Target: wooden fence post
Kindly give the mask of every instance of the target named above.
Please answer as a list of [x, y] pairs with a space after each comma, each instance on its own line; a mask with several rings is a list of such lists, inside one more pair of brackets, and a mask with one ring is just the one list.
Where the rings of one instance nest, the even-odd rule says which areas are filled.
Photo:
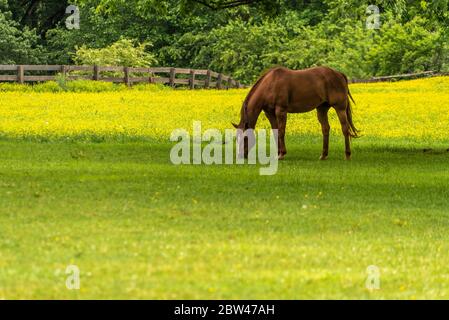
[[18, 68], [18, 81], [20, 84], [24, 84], [24, 67], [23, 65], [19, 65]]
[[176, 69], [174, 68], [170, 68], [170, 74], [169, 85], [172, 87], [176, 86], [175, 85]]
[[207, 70], [205, 82], [205, 88], [209, 88], [210, 87], [211, 77], [211, 70]]
[[94, 64], [94, 69], [93, 80], [98, 81], [100, 78], [100, 70], [99, 66], [95, 65]]
[[150, 69], [148, 69], [149, 75], [149, 82], [150, 84], [155, 83], [154, 77], [154, 73], [150, 71], [152, 70]]
[[64, 76], [62, 77], [66, 77], [67, 73], [67, 66], [63, 65], [61, 67], [61, 74]]
[[195, 87], [195, 70], [191, 69], [190, 71], [190, 75], [189, 82], [190, 88], [192, 91]]
[[233, 82], [232, 78], [229, 77], [226, 85], [226, 89], [228, 90], [232, 85], [232, 80]]
[[217, 80], [216, 87], [217, 89], [221, 89], [222, 87], [222, 77], [223, 77], [222, 73], [219, 73]]
[[124, 83], [127, 85], [125, 86], [130, 86], [130, 78], [129, 67], [124, 67]]

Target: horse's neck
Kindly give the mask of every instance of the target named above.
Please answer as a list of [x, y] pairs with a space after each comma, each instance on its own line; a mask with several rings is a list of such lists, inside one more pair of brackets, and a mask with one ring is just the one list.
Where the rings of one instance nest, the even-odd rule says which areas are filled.
[[248, 104], [247, 109], [247, 116], [248, 124], [249, 128], [250, 128], [254, 129], [257, 122], [259, 116], [262, 110], [262, 109], [261, 105], [256, 102], [257, 103]]

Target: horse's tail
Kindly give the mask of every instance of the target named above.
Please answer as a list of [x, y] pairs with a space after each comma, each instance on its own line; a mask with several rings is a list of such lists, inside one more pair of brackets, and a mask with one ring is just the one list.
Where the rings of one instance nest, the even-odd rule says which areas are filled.
[[[358, 138], [359, 136], [359, 131], [355, 126], [353, 122], [352, 115], [352, 109], [351, 104], [348, 99], [348, 101], [346, 111], [347, 118], [349, 123], [349, 133], [352, 138]], [[348, 94], [352, 101], [354, 102], [353, 98], [352, 97], [349, 92], [349, 94]]]
[[349, 86], [348, 88], [348, 95], [353, 103], [356, 104], [349, 90]]
[[[349, 124], [350, 129], [349, 127], [350, 136], [353, 138], [358, 138], [359, 136], [359, 131], [355, 126], [353, 122], [352, 115], [352, 108], [350, 102], [348, 98], [347, 104], [346, 113]], [[348, 96], [353, 103], [356, 104], [350, 92], [349, 88], [349, 84], [347, 76], [345, 74], [341, 73], [345, 80], [347, 85], [348, 95]]]

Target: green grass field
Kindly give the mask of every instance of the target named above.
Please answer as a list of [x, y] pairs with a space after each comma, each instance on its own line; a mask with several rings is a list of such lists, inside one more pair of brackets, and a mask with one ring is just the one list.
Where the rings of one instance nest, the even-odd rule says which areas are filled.
[[[423, 80], [350, 86], [355, 98], [354, 117], [364, 136], [353, 141], [353, 160], [344, 161], [343, 140], [335, 113], [331, 113], [332, 132], [329, 161], [318, 161], [322, 140], [315, 113], [288, 116], [287, 156], [274, 176], [260, 176], [258, 165], [173, 165], [170, 161], [170, 132], [177, 127], [191, 130], [192, 120], [202, 120], [205, 128], [228, 128], [237, 118], [246, 90], [214, 91], [175, 91], [152, 87], [129, 90], [109, 87], [99, 92], [56, 92], [57, 84], [46, 84], [38, 87], [0, 86], [0, 299], [109, 299], [113, 298], [182, 299], [387, 299], [449, 298], [449, 152], [448, 113], [443, 104], [449, 97], [449, 78], [441, 77]], [[81, 290], [67, 290], [67, 265], [77, 265], [81, 272]], [[380, 269], [380, 289], [371, 291], [366, 288], [367, 268], [372, 265]], [[268, 127], [263, 118], [258, 127]], [[86, 88], [95, 89], [90, 82]]]
[[[330, 160], [322, 162], [317, 161], [321, 147], [320, 136], [289, 137], [290, 153], [275, 176], [259, 176], [256, 166], [173, 166], [167, 158], [172, 144], [157, 142], [91, 143], [38, 142], [9, 140], [1, 141], [0, 170], [0, 297], [5, 299], [30, 298], [179, 298], [226, 299], [381, 298], [449, 298], [449, 214], [447, 205], [449, 176], [447, 144], [440, 142], [432, 145], [433, 151], [423, 152], [424, 145], [406, 140], [384, 140], [363, 138], [354, 142], [354, 161], [344, 161], [341, 137], [332, 139]], [[81, 290], [68, 290], [65, 286], [65, 267], [74, 263], [81, 269]], [[376, 265], [381, 269], [381, 289], [372, 292], [365, 289], [366, 267]]]

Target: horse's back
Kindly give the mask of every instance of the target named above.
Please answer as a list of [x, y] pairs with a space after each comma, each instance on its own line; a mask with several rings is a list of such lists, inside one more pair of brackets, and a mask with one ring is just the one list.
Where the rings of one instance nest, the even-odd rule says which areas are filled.
[[276, 104], [291, 105], [290, 112], [306, 112], [327, 101], [330, 105], [337, 104], [346, 99], [347, 95], [347, 81], [345, 75], [340, 72], [328, 67], [315, 67], [302, 70], [293, 70], [286, 68], [281, 67], [271, 70], [269, 77], [264, 81], [269, 100]]

